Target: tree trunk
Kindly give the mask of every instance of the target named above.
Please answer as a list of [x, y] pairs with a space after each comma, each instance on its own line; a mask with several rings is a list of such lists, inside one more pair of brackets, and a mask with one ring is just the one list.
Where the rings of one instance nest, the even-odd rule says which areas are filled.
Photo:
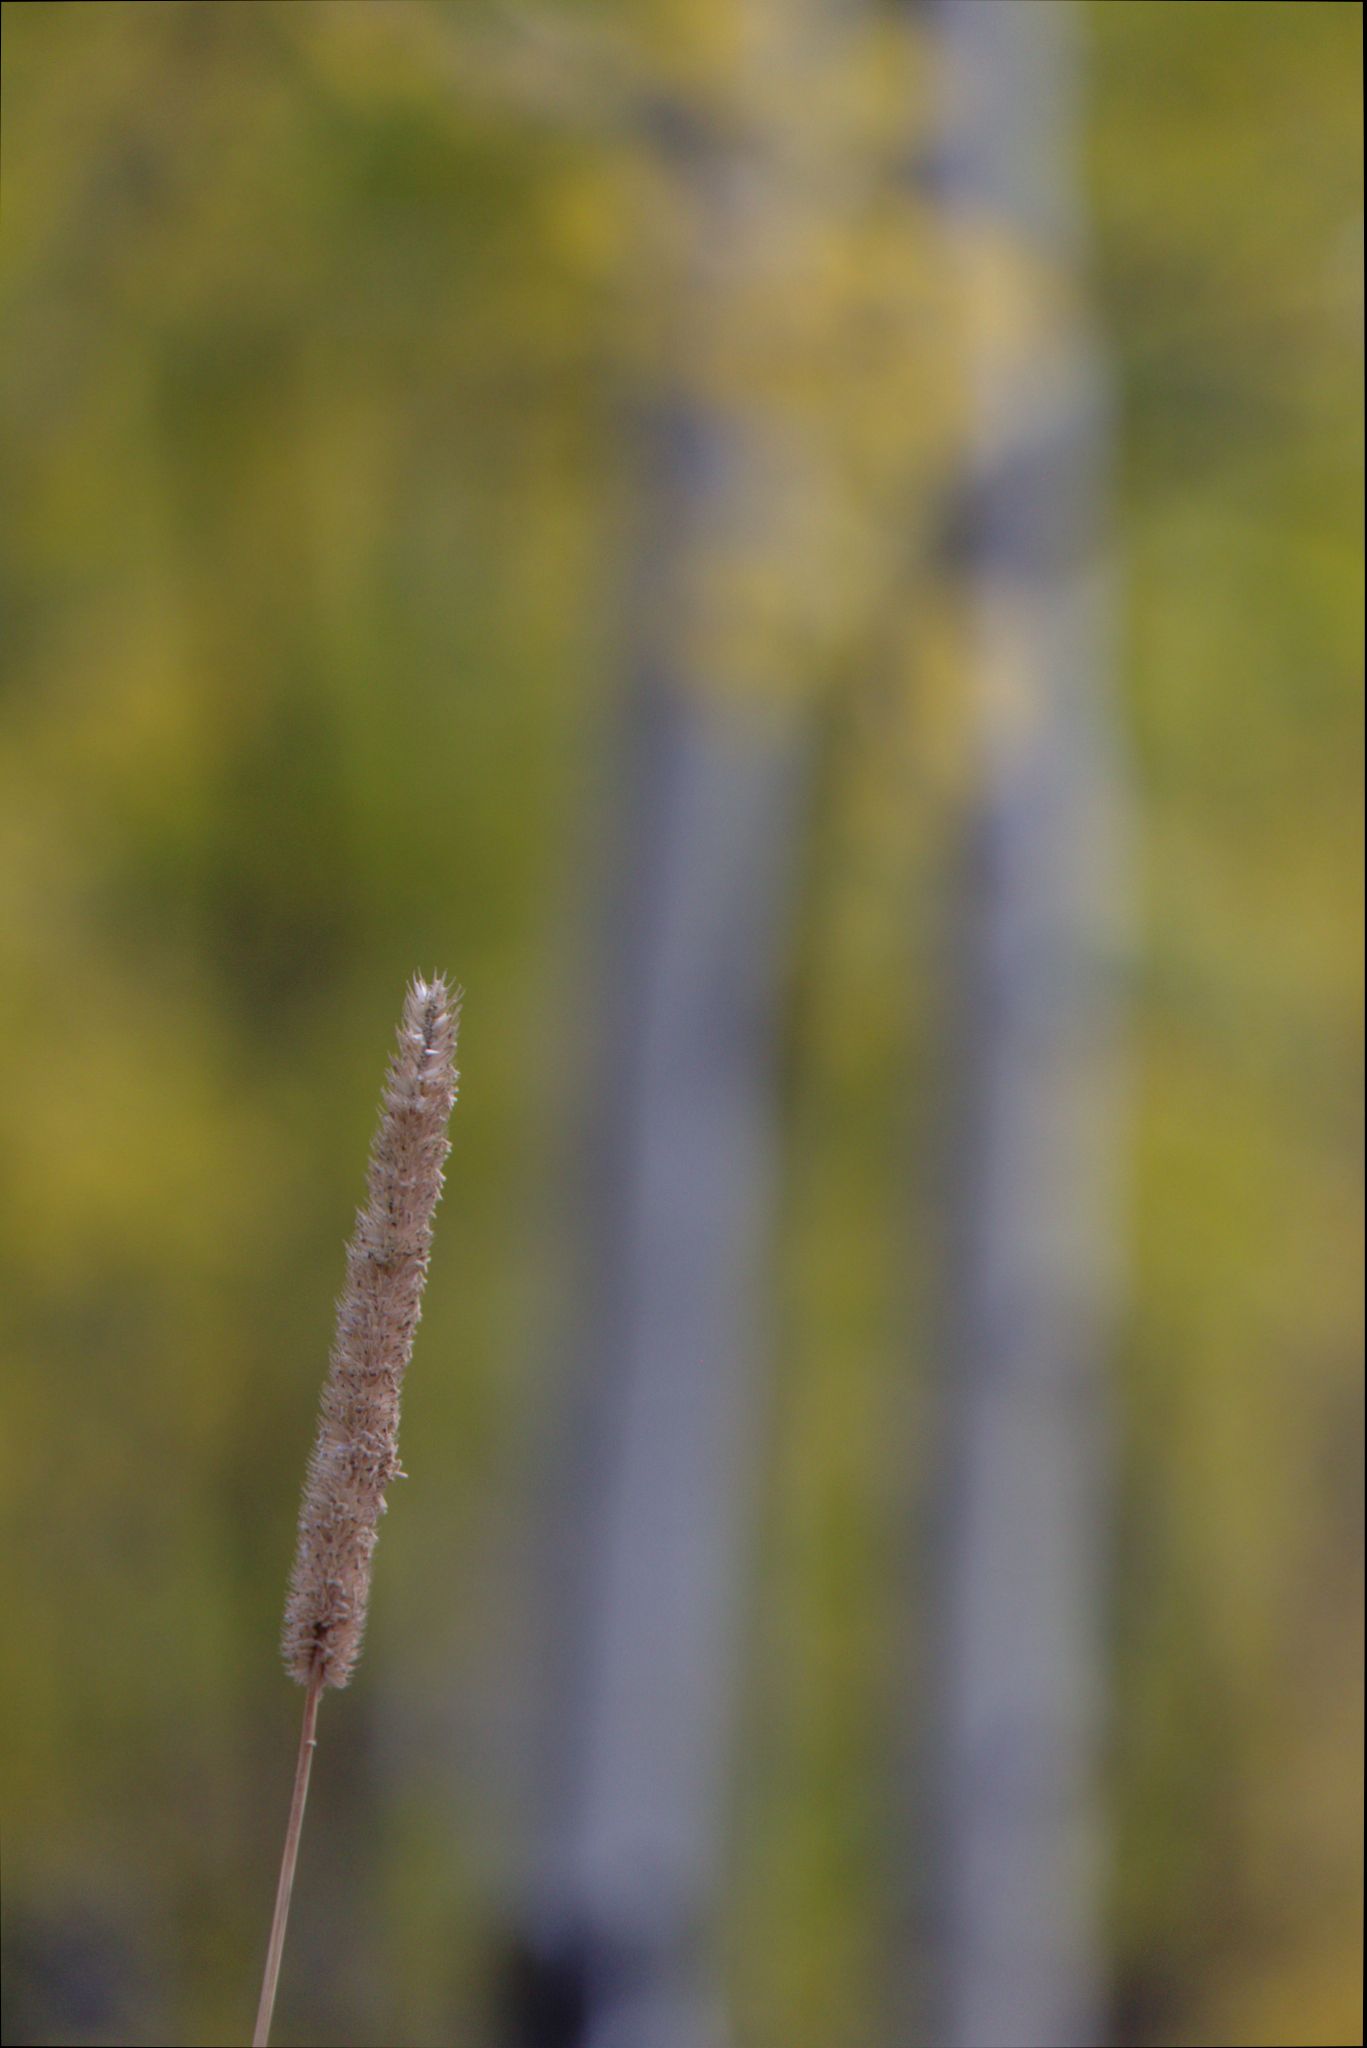
[[1059, 1], [937, 0], [946, 117], [938, 184], [963, 287], [964, 359], [974, 425], [963, 496], [950, 523], [951, 571], [961, 577], [977, 746], [961, 888], [952, 939], [959, 967], [949, 1153], [953, 1191], [945, 1285], [938, 1526], [932, 1569], [934, 1708], [929, 1859], [933, 1976], [931, 2033], [948, 2048], [1060, 2048], [1098, 2039], [1103, 2016], [1097, 1756], [1104, 1678], [1102, 1598], [1110, 1495], [1105, 1325], [1115, 1248], [1116, 973], [1123, 918], [1124, 783], [1107, 651], [1105, 569], [1099, 542], [1107, 408], [1096, 356], [1078, 312], [1078, 186], [1072, 21]]
[[647, 394], [638, 419], [633, 639], [599, 1023], [603, 1034], [579, 1220], [586, 1302], [574, 1350], [577, 1414], [552, 1510], [552, 1652], [544, 1748], [549, 1790], [533, 1847], [534, 1875], [513, 2032], [538, 2048], [701, 2048], [722, 2032], [710, 1954], [724, 1855], [738, 1604], [745, 1596], [763, 1345], [757, 1309], [774, 1174], [776, 1035], [807, 743], [804, 717], [782, 693], [750, 692], [708, 667], [705, 649], [730, 645], [732, 621], [712, 576], [762, 540], [785, 480], [765, 425], [734, 398], [713, 404], [686, 353], [712, 354], [776, 221], [765, 167], [708, 134], [705, 118], [670, 159], [686, 225], [667, 286], [677, 378]]

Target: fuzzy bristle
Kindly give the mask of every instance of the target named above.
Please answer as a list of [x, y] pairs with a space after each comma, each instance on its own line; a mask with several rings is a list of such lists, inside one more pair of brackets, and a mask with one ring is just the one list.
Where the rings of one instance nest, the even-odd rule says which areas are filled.
[[384, 1091], [380, 1122], [369, 1161], [368, 1196], [347, 1253], [346, 1277], [315, 1443], [307, 1470], [281, 1644], [289, 1674], [305, 1685], [318, 1667], [325, 1686], [345, 1686], [361, 1650], [378, 1522], [390, 1479], [401, 1474], [397, 1443], [400, 1394], [416, 1331], [449, 1139], [446, 1130], [457, 1092], [456, 1045], [461, 997], [437, 977], [411, 982]]

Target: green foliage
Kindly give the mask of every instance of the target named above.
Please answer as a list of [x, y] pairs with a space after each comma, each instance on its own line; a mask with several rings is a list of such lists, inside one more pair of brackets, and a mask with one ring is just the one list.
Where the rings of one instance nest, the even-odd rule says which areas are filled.
[[1140, 1008], [1133, 1312], [1126, 1371], [1130, 1507], [1119, 1582], [1116, 1783], [1121, 1825], [1115, 1929], [1137, 2021], [1149, 2038], [1336, 2041], [1360, 2027], [1361, 1846], [1347, 1817], [1361, 1801], [1361, 1462], [1361, 1214], [1361, 65], [1351, 10], [1331, 6], [1224, 8], [1112, 6], [1095, 11], [1094, 156], [1099, 281], [1124, 393], [1128, 656], [1143, 808], [1146, 947]]
[[[507, 1628], [562, 1247], [547, 1201], [577, 1049], [561, 1021], [592, 889], [631, 524], [618, 395], [679, 364], [659, 299], [707, 224], [686, 219], [626, 107], [641, 84], [724, 119], [745, 81], [713, 9], [558, 7], [547, 23], [578, 63], [515, 58], [479, 9], [38, 2], [5, 8], [1, 250], [8, 686], [0, 787], [6, 1065], [9, 1657], [3, 1700], [8, 1978], [16, 2039], [239, 2038], [263, 1942], [298, 1705], [274, 1654], [292, 1522], [392, 1010], [414, 967], [449, 969], [467, 988], [456, 1148], [405, 1419], [406, 1489], [379, 1552], [372, 1656], [321, 1745], [295, 1925], [293, 2010], [309, 2039], [487, 2039], [484, 1959], [509, 1878], [507, 1793], [481, 1779], [520, 1667]], [[1125, 693], [1138, 765], [1144, 889], [1122, 1539], [1116, 1572], [1115, 1929], [1128, 2039], [1337, 2040], [1356, 2027], [1361, 1893], [1360, 1238], [1360, 19], [1352, 7], [1105, 3], [1091, 8], [1095, 281], [1120, 395]], [[788, 458], [795, 421], [823, 484], [767, 554], [719, 548], [693, 616], [720, 683], [814, 706], [831, 734], [793, 1013], [776, 1470], [757, 1632], [762, 1717], [732, 1948], [744, 2040], [784, 2047], [879, 2040], [891, 1726], [914, 1675], [898, 1554], [920, 1379], [901, 1328], [915, 1228], [901, 1158], [932, 1138], [933, 1004], [906, 1035], [905, 925], [926, 986], [959, 714], [928, 597], [900, 576], [958, 435], [951, 371], [932, 344], [944, 281], [930, 219], [874, 176], [839, 182], [861, 136], [881, 167], [927, 87], [884, 23], [768, 78], [755, 118], [770, 136], [815, 106], [797, 167], [828, 195], [795, 254], [801, 292], [762, 266], [738, 280], [700, 379]]]

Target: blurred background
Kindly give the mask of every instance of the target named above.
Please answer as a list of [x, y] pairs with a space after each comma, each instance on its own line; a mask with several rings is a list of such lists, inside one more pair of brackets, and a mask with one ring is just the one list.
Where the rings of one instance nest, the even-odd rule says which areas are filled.
[[506, 10], [434, 0], [30, 5], [4, 6], [3, 169], [5, 1286], [4, 2038], [11, 2043], [241, 2042], [255, 2006], [302, 1702], [275, 1650], [300, 1486], [381, 1076], [407, 975], [440, 968], [465, 985], [462, 1094], [364, 1659], [349, 1691], [326, 1698], [275, 2031], [278, 2042], [736, 2048], [1336, 2042], [1362, 2039], [1361, 14], [1342, 4], [617, 0]]

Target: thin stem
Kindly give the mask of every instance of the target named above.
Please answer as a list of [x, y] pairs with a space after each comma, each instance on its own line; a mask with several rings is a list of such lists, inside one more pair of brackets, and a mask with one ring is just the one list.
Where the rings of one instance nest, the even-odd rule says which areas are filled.
[[316, 1743], [316, 1725], [323, 1680], [322, 1660], [317, 1661], [308, 1682], [292, 1799], [281, 1865], [261, 1995], [252, 2048], [267, 2048], [278, 1982], [313, 1753]]

